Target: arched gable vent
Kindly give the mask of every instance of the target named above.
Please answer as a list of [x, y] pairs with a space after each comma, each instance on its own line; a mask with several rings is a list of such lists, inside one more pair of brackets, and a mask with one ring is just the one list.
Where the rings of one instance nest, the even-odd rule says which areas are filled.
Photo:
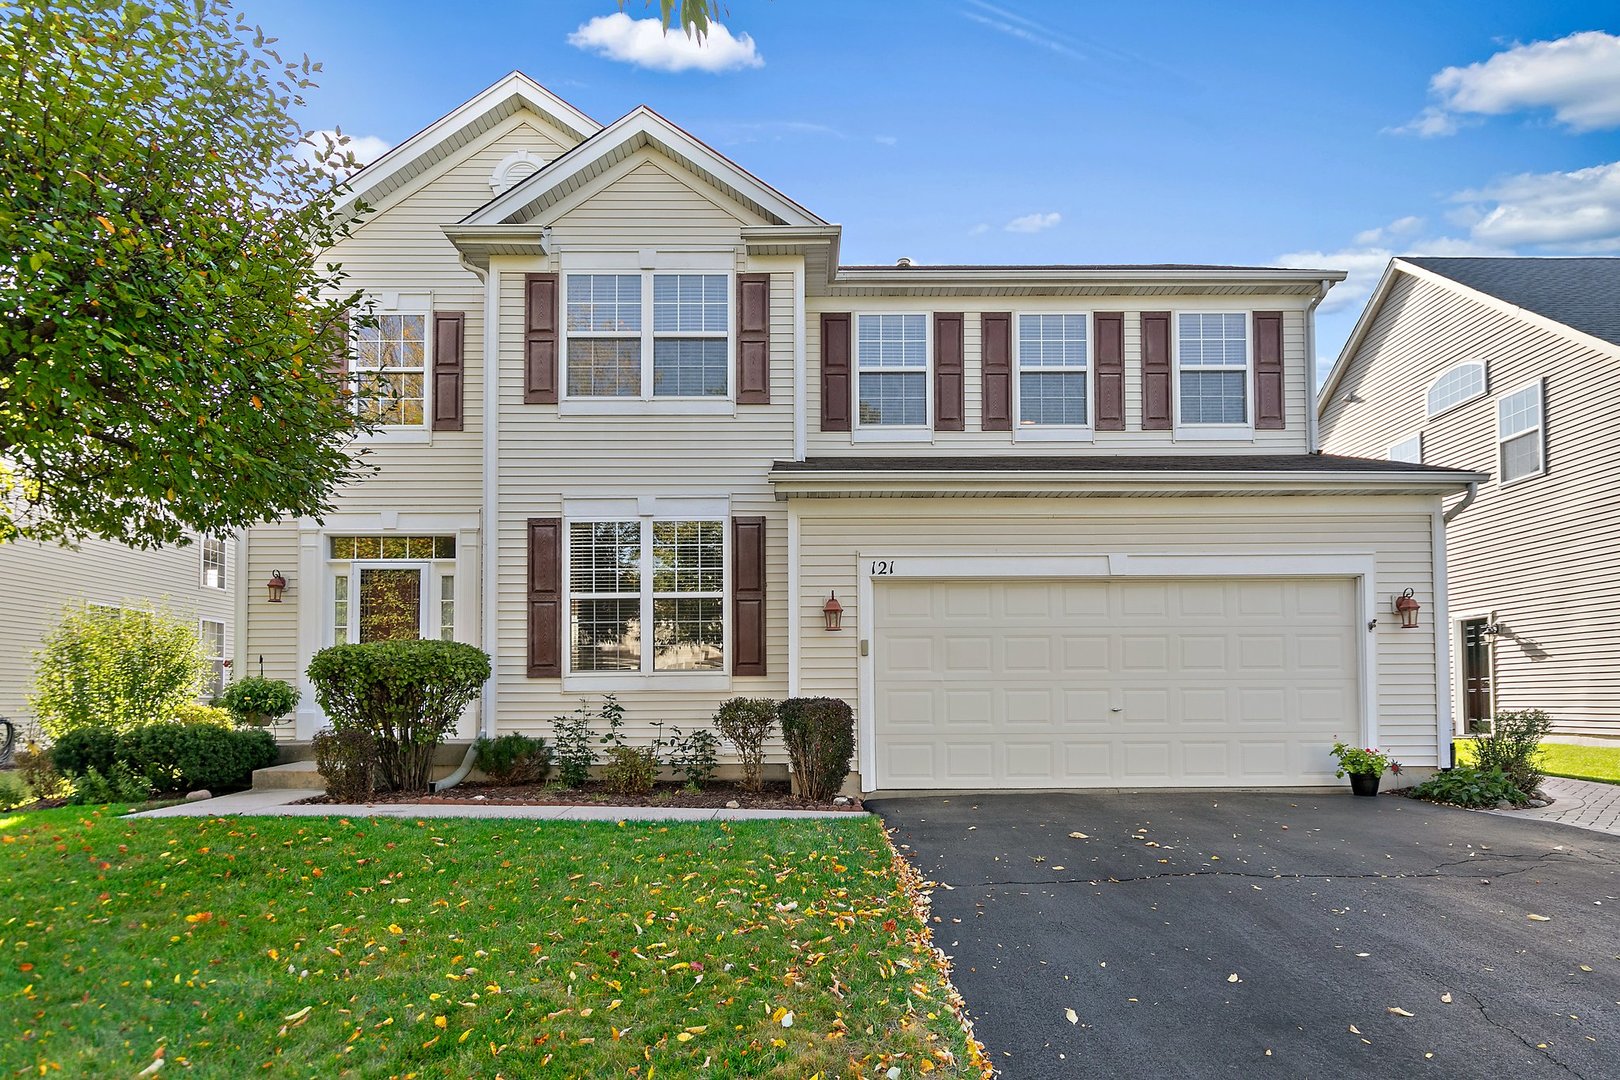
[[546, 159], [525, 148], [508, 155], [496, 165], [490, 177], [489, 182], [493, 193], [498, 194], [509, 189], [524, 179], [536, 172], [546, 164]]

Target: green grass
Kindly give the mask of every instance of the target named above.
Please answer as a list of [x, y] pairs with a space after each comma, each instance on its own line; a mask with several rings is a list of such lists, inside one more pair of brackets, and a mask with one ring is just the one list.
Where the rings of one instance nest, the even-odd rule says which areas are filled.
[[[1546, 775], [1616, 784], [1620, 784], [1620, 746], [1589, 746], [1546, 742], [1542, 744], [1541, 766]], [[1472, 760], [1472, 739], [1456, 739], [1457, 764], [1469, 764]]]
[[132, 1076], [163, 1053], [165, 1076], [486, 1077], [882, 1076], [894, 1065], [906, 1076], [984, 1076], [953, 1006], [957, 1001], [908, 895], [915, 878], [897, 866], [880, 825], [872, 819], [663, 824], [301, 818], [130, 820], [108, 809], [66, 808], [0, 818], [0, 1075]]

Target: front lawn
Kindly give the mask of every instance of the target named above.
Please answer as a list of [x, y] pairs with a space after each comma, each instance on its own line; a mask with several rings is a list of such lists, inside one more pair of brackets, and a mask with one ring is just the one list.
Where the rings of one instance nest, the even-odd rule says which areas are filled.
[[132, 1076], [164, 1056], [162, 1071], [202, 1076], [510, 1077], [852, 1076], [987, 1076], [951, 1005], [955, 998], [908, 897], [909, 870], [898, 869], [876, 819], [685, 823], [616, 823], [290, 818], [129, 820], [102, 809], [70, 808], [0, 818], [0, 1058], [8, 1075]]
[[[1544, 742], [1541, 746], [1541, 767], [1547, 775], [1609, 783], [1620, 784], [1620, 746], [1589, 746]], [[1472, 762], [1472, 739], [1456, 739], [1457, 762], [1460, 766]]]

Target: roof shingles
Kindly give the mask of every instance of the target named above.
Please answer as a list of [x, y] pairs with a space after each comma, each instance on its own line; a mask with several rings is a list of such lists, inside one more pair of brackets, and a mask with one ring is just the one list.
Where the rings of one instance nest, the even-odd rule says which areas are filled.
[[1468, 257], [1405, 257], [1403, 261], [1445, 277], [1460, 284], [1614, 344], [1620, 344], [1620, 258]]

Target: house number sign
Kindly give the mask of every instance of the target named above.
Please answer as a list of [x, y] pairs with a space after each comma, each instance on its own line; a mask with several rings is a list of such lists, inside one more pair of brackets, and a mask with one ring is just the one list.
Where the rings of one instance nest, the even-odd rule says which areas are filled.
[[896, 564], [894, 560], [873, 560], [870, 565], [870, 575], [874, 577], [891, 576], [895, 574], [896, 570]]

